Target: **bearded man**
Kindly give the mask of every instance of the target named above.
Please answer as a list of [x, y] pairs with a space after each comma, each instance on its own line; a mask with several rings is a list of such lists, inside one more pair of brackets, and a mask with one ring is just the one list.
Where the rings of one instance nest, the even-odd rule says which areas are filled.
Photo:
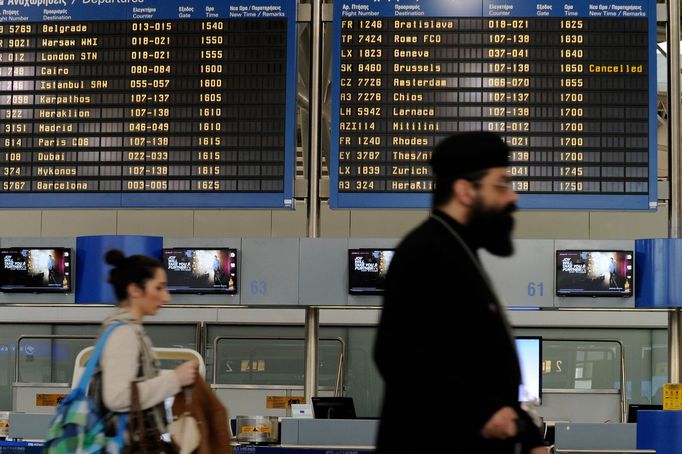
[[386, 385], [376, 452], [382, 454], [429, 452], [475, 454], [513, 454], [517, 453], [546, 454], [539, 430], [518, 402], [521, 375], [514, 341], [503, 308], [478, 258], [477, 249], [483, 248], [498, 256], [510, 256], [513, 252], [512, 233], [517, 197], [507, 173], [509, 147], [495, 133], [471, 132], [450, 136], [436, 146], [431, 161], [434, 176], [433, 209], [428, 219], [405, 237], [397, 248], [387, 275], [384, 304], [373, 356]]

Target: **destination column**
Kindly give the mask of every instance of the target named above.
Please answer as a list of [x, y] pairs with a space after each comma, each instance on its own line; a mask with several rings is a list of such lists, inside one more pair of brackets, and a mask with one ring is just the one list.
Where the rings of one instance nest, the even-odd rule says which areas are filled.
[[[463, 60], [465, 51], [460, 46], [461, 40], [471, 45], [476, 41], [470, 37], [479, 34], [461, 30], [461, 25], [478, 27], [480, 19], [429, 18], [395, 18], [390, 20], [391, 52], [389, 61], [390, 89], [390, 109], [387, 115], [387, 123], [390, 134], [389, 153], [387, 159], [387, 190], [394, 192], [430, 192], [432, 188], [432, 173], [429, 162], [434, 146], [448, 134], [460, 130], [457, 120], [472, 115], [480, 117], [480, 112], [465, 103], [473, 101], [470, 96], [472, 89], [480, 96], [480, 77], [474, 74], [478, 69], [475, 64], [469, 68]], [[476, 118], [477, 123], [475, 129], [480, 129], [480, 119]]]
[[102, 22], [41, 23], [36, 40], [36, 66], [33, 147], [32, 191], [45, 192], [93, 192], [117, 190], [117, 185], [108, 183], [100, 184], [101, 146], [121, 147], [121, 128], [119, 122], [103, 125], [102, 120], [102, 106], [122, 101], [121, 96], [115, 100], [103, 93], [116, 88], [104, 74], [104, 46], [115, 48], [119, 42], [105, 42], [104, 34], [117, 32], [116, 23]]

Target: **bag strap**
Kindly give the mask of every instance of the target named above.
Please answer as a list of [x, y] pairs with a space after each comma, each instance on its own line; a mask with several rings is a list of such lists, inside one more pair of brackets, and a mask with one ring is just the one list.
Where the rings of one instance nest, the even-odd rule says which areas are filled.
[[125, 324], [125, 322], [117, 322], [109, 325], [96, 344], [93, 352], [87, 362], [86, 368], [80, 380], [77, 388], [81, 390], [84, 394], [97, 365], [98, 365], [101, 354], [108, 339], [113, 330], [120, 325]]
[[137, 386], [137, 382], [133, 381], [130, 383], [131, 399], [131, 403], [129, 415], [128, 431], [130, 442], [138, 442], [138, 448], [142, 454], [146, 454], [146, 444], [144, 443], [145, 439], [146, 427], [139, 399], [139, 391]]

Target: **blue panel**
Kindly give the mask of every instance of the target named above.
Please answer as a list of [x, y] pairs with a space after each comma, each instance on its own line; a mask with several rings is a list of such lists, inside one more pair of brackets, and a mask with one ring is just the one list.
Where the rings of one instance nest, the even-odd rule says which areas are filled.
[[660, 410], [662, 411], [640, 410], [637, 416], [637, 449], [654, 449], [657, 454], [678, 454], [682, 452], [682, 411]]
[[0, 440], [0, 454], [43, 454], [43, 443], [39, 442], [11, 441], [6, 441]]
[[[295, 153], [297, 53], [297, 0], [42, 0], [0, 0], [0, 23], [24, 23], [28, 22], [49, 23], [63, 23], [87, 21], [232, 19], [237, 20], [286, 19], [287, 27], [286, 75], [283, 191], [272, 193], [233, 192], [206, 193], [174, 192], [127, 193], [30, 193], [0, 194], [0, 207], [52, 208], [67, 207], [170, 207], [207, 208], [214, 207], [237, 208], [293, 208], [293, 191], [295, 167]], [[60, 162], [45, 162], [44, 165], [54, 165]], [[230, 162], [221, 162], [216, 165], [226, 165]]]
[[644, 239], [635, 241], [635, 276], [636, 280], [635, 291], [635, 306], [645, 308], [665, 308], [682, 307], [682, 279], [676, 278], [682, 268], [682, 239], [674, 239], [662, 238], [660, 239]]
[[[243, 193], [214, 195], [216, 194], [192, 193], [179, 193], [174, 194], [165, 201], [163, 206], [168, 207], [200, 207], [207, 208], [211, 207], [252, 208], [293, 207], [293, 199], [287, 198], [280, 194], [255, 194]], [[158, 196], [150, 194], [122, 194], [122, 206], [131, 207], [153, 207], [160, 206]]]
[[[648, 179], [646, 194], [604, 193], [580, 194], [565, 192], [552, 188], [553, 192], [520, 193], [519, 207], [526, 209], [615, 210], [653, 210], [657, 208], [657, 163], [656, 20], [656, 3], [652, 0], [616, 0], [612, 2], [573, 0], [562, 1], [556, 0], [541, 1], [513, 0], [465, 0], [459, 1], [437, 0], [432, 1], [406, 0], [397, 1], [383, 0], [340, 0], [334, 2], [334, 13], [332, 59], [332, 74], [330, 176], [330, 207], [336, 208], [426, 208], [430, 206], [431, 197], [427, 194], [428, 188], [417, 187], [414, 192], [388, 192], [368, 190], [364, 193], [342, 192], [339, 186], [341, 122], [341, 58], [342, 20], [393, 18], [410, 19], [449, 18], [526, 18], [530, 20], [546, 18], [587, 18], [603, 20], [630, 18], [646, 18], [648, 23], [648, 60], [646, 66], [648, 73], [648, 131], [648, 166], [646, 175], [641, 176]], [[386, 110], [399, 103], [391, 99], [391, 72], [384, 72], [386, 83], [381, 89], [387, 101], [382, 104]], [[557, 162], [531, 161], [527, 164], [549, 165], [558, 166]], [[389, 40], [395, 33], [384, 28], [382, 32]], [[389, 148], [374, 147], [367, 150], [384, 150], [388, 153], [393, 150]], [[384, 41], [383, 49], [394, 49]], [[452, 131], [439, 130], [438, 134], [445, 135]], [[359, 120], [351, 114], [346, 119]], [[553, 151], [562, 151], [556, 144]], [[387, 138], [391, 136], [387, 125]], [[558, 181], [562, 181], [562, 177], [553, 177]], [[458, 120], [454, 116], [446, 120]], [[386, 163], [386, 176], [389, 167]]]
[[111, 266], [104, 263], [104, 255], [111, 249], [120, 249], [127, 256], [137, 254], [146, 255], [160, 260], [163, 246], [163, 238], [148, 236], [85, 236], [76, 238], [76, 256], [77, 260], [76, 275], [76, 289], [75, 300], [76, 304], [91, 303], [116, 303], [117, 301], [111, 286], [107, 281]]
[[48, 207], [52, 208], [65, 207], [117, 207], [121, 206], [121, 194], [102, 194], [85, 193], [81, 194], [0, 194], [0, 206], [10, 208], [35, 208]]

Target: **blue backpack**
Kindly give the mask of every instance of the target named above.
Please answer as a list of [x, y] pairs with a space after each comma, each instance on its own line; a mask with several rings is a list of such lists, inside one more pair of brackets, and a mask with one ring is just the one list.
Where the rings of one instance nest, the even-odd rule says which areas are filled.
[[124, 443], [123, 436], [126, 428], [127, 414], [121, 414], [118, 420], [118, 430], [116, 436], [108, 437], [105, 433], [105, 421], [103, 412], [87, 394], [87, 390], [93, 374], [97, 366], [106, 342], [112, 331], [124, 322], [110, 324], [97, 343], [77, 387], [58, 405], [55, 416], [50, 424], [44, 447], [44, 454], [73, 454], [118, 453], [122, 450]]

